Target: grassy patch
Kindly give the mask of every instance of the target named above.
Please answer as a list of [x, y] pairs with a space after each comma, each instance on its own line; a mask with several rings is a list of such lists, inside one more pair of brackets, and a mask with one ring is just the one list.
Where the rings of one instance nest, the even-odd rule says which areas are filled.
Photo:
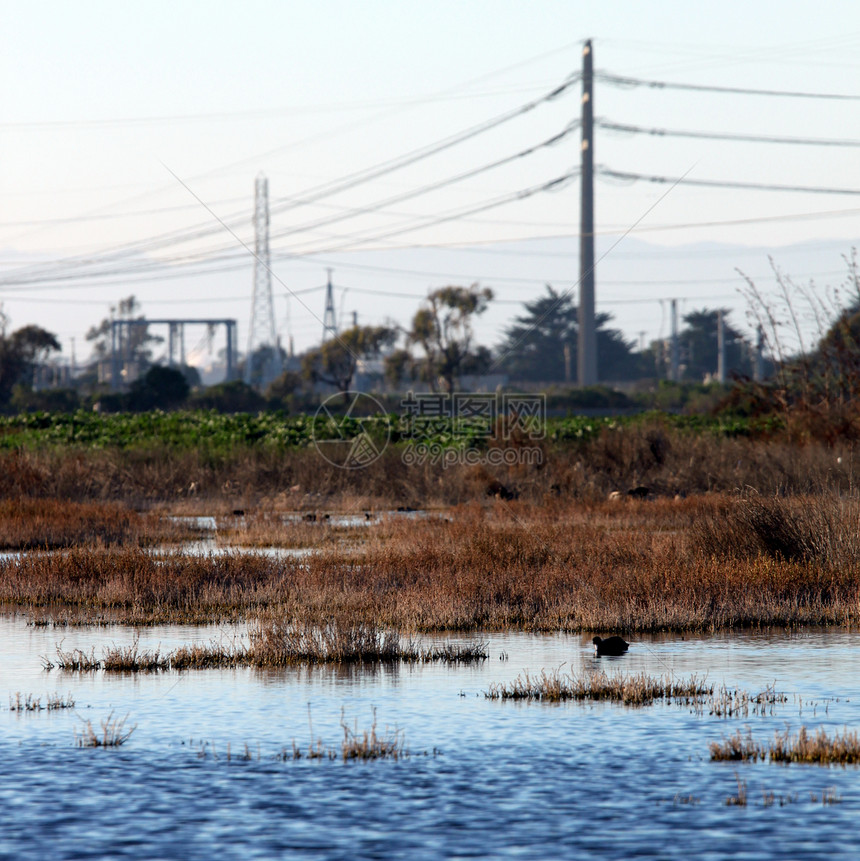
[[136, 726], [126, 729], [125, 725], [127, 718], [115, 718], [112, 711], [109, 716], [101, 721], [101, 733], [97, 732], [93, 727], [91, 721], [87, 721], [82, 731], [76, 735], [76, 747], [118, 747], [125, 743], [131, 736], [136, 728]]
[[788, 727], [783, 733], [777, 732], [771, 742], [760, 742], [754, 739], [749, 729], [745, 734], [738, 732], [721, 742], [712, 742], [710, 746], [711, 759], [715, 761], [742, 761], [747, 762], [766, 761], [788, 763], [793, 762], [825, 765], [836, 764], [841, 765], [860, 764], [860, 738], [857, 733], [844, 730], [841, 734], [837, 731], [831, 736], [821, 727], [813, 733], [808, 732], [806, 727], [802, 727], [793, 735]]
[[13, 698], [10, 694], [9, 701], [9, 710], [16, 712], [36, 712], [45, 710], [49, 711], [65, 709], [71, 709], [75, 707], [75, 701], [71, 694], [65, 696], [58, 694], [51, 694], [46, 697], [44, 703], [41, 697], [36, 697], [32, 694], [24, 695], [17, 691]]
[[556, 670], [551, 672], [542, 671], [537, 677], [524, 673], [511, 682], [491, 685], [485, 695], [488, 699], [529, 700], [556, 702], [571, 700], [612, 701], [632, 706], [652, 705], [656, 700], [696, 702], [713, 693], [713, 687], [693, 676], [687, 680], [676, 679], [670, 676], [656, 678], [643, 674], [609, 676], [601, 671], [588, 673], [580, 676]]

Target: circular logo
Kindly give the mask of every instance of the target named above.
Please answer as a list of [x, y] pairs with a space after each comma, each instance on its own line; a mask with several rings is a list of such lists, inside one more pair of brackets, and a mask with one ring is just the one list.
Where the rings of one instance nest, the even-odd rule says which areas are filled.
[[381, 457], [390, 440], [390, 421], [382, 405], [369, 394], [349, 391], [332, 395], [325, 399], [315, 413], [311, 437], [315, 448], [326, 461], [339, 468], [348, 469], [358, 469], [366, 467]]

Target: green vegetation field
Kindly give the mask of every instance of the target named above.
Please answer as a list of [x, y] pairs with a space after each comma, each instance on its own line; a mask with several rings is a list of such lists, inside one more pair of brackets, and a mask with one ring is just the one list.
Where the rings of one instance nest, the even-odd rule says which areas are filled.
[[[136, 449], [166, 446], [175, 449], [204, 449], [215, 452], [250, 446], [289, 449], [306, 447], [315, 440], [335, 439], [340, 433], [347, 439], [365, 431], [374, 436], [389, 435], [392, 442], [401, 444], [410, 438], [400, 416], [394, 414], [361, 420], [339, 418], [336, 425], [328, 416], [288, 415], [281, 412], [225, 414], [214, 411], [199, 411], [104, 414], [81, 410], [74, 413], [30, 413], [0, 418], [0, 450], [53, 447]], [[633, 427], [658, 421], [669, 428], [710, 433], [728, 437], [751, 436], [776, 429], [777, 424], [743, 418], [694, 415], [686, 416], [651, 412], [627, 417], [600, 417], [574, 416], [547, 419], [544, 437], [548, 442], [573, 442], [593, 439], [605, 428]], [[492, 433], [488, 427], [476, 422], [454, 428], [450, 419], [434, 420], [432, 429], [419, 432], [422, 441], [447, 445], [480, 447], [486, 444]]]

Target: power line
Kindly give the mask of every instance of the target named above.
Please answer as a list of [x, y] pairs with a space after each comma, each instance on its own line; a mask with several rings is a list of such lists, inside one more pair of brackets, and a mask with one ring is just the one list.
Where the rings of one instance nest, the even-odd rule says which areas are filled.
[[[281, 199], [281, 204], [275, 203], [270, 206], [270, 214], [274, 215], [301, 206], [305, 206], [378, 178], [435, 155], [502, 125], [535, 109], [540, 105], [557, 99], [579, 80], [579, 73], [572, 73], [561, 83], [543, 95], [513, 109], [434, 143], [332, 181], [310, 188], [299, 198]], [[61, 265], [79, 267], [98, 264], [187, 242], [217, 233], [224, 227], [235, 228], [246, 221], [247, 215], [238, 213], [232, 216], [228, 215], [215, 224], [207, 222], [178, 231], [171, 231], [121, 246], [94, 256], [71, 257], [56, 262]], [[21, 274], [32, 274], [26, 267]], [[37, 273], [46, 271], [43, 266]]]
[[790, 91], [709, 85], [651, 80], [618, 75], [604, 72], [595, 72], [594, 77], [602, 82], [621, 86], [632, 87], [645, 86], [657, 89], [668, 89], [764, 96], [856, 101], [860, 99], [860, 95], [849, 94], [822, 93], [799, 91]]
[[679, 137], [701, 139], [711, 139], [744, 142], [752, 142], [839, 147], [860, 147], [860, 141], [856, 140], [824, 139], [793, 137], [769, 136], [746, 134], [741, 134], [650, 128], [601, 120], [596, 120], [595, 125], [603, 129], [633, 134], [646, 134], [654, 136]]
[[641, 180], [661, 184], [679, 184], [718, 188], [731, 188], [753, 190], [776, 191], [785, 191], [801, 193], [836, 194], [841, 195], [860, 195], [860, 189], [844, 189], [824, 187], [796, 186], [741, 182], [667, 177], [638, 173], [617, 171], [606, 168], [597, 168], [594, 172], [598, 175], [619, 180], [635, 182]]

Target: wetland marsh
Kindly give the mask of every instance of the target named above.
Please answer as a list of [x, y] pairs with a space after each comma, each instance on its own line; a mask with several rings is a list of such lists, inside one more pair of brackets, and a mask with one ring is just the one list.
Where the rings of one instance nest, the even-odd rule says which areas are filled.
[[[628, 474], [639, 478], [657, 437], [615, 438], [582, 443], [604, 469], [557, 454], [552, 473], [505, 476], [519, 499], [486, 493], [484, 474], [456, 470], [431, 481], [428, 473], [384, 496], [380, 474], [365, 476], [368, 493], [358, 494], [350, 476], [317, 476], [326, 493], [306, 491], [307, 457], [295, 474], [266, 454], [245, 455], [181, 479], [218, 489], [199, 496], [177, 477], [188, 456], [129, 457], [124, 499], [110, 451], [80, 457], [35, 451], [1, 455], [5, 498], [0, 510], [0, 720], [4, 766], [0, 780], [0, 857], [327, 858], [559, 857], [854, 858], [860, 849], [854, 825], [860, 804], [854, 749], [860, 718], [856, 681], [860, 668], [860, 504], [852, 488], [853, 461], [816, 448], [769, 461], [749, 442], [727, 439], [706, 454], [699, 440], [670, 439], [676, 454], [656, 464], [651, 498], [608, 501], [606, 491]], [[591, 637], [616, 632], [632, 644], [624, 656], [596, 658]], [[709, 492], [702, 492], [703, 470], [721, 464]], [[687, 480], [689, 494], [665, 491]]]

